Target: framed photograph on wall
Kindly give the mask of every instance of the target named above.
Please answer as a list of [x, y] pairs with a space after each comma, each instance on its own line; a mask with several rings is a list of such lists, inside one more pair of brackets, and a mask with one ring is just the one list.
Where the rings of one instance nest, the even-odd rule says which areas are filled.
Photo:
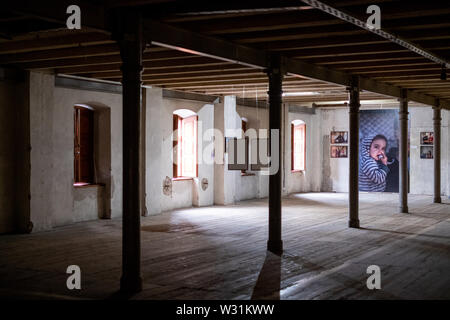
[[348, 156], [348, 147], [346, 146], [333, 146], [335, 145], [331, 146], [330, 153], [331, 158], [347, 158]]
[[432, 132], [420, 132], [420, 144], [423, 145], [433, 145], [434, 137], [434, 133]]
[[433, 159], [433, 146], [421, 146], [420, 149], [420, 158], [423, 159]]
[[330, 134], [330, 143], [333, 144], [347, 144], [348, 142], [348, 131], [332, 131]]

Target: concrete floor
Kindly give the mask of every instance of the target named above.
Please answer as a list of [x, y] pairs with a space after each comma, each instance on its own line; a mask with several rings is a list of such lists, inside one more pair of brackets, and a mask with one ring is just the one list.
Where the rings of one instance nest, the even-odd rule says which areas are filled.
[[[410, 195], [410, 214], [397, 214], [398, 194], [360, 194], [360, 211], [361, 229], [347, 228], [347, 194], [325, 193], [292, 194], [283, 200], [283, 236], [285, 251], [281, 257], [266, 252], [267, 228], [267, 200], [245, 201], [235, 205], [182, 209], [142, 219], [142, 263], [143, 291], [133, 298], [140, 299], [450, 299], [450, 201], [445, 199], [443, 204], [432, 204], [432, 196]], [[121, 259], [121, 220], [98, 220], [57, 228], [53, 231], [24, 235], [0, 235], [0, 297], [48, 299], [103, 299], [113, 297], [119, 286]], [[70, 291], [66, 287], [66, 267], [73, 264], [81, 267], [82, 289]], [[381, 268], [381, 290], [368, 290], [366, 268], [374, 264]]]

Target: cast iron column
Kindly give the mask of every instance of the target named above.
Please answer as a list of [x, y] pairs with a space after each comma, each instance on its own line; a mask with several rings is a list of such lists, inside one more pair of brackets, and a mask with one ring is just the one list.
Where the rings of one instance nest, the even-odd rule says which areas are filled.
[[408, 140], [408, 109], [407, 90], [402, 88], [401, 94], [399, 111], [400, 133], [400, 153], [399, 192], [399, 200], [400, 204], [399, 211], [402, 213], [408, 213], [408, 165], [407, 161], [408, 155], [408, 146], [407, 148]]
[[357, 76], [353, 76], [351, 80], [351, 84], [348, 88], [349, 96], [349, 160], [349, 227], [355, 228], [359, 228], [360, 224], [359, 219], [359, 187], [358, 183], [359, 171], [359, 112], [360, 105], [359, 86], [359, 79]]
[[433, 107], [433, 114], [434, 136], [434, 140], [433, 144], [434, 150], [434, 203], [441, 203], [441, 154], [440, 150], [441, 144], [441, 108], [438, 101], [437, 105]]
[[[268, 250], [276, 254], [282, 254], [283, 248], [281, 237], [281, 227], [282, 223], [281, 216], [281, 196], [282, 190], [281, 171], [280, 152], [276, 154], [270, 150], [271, 159], [277, 156], [279, 168], [276, 173], [269, 176], [269, 227]], [[281, 123], [282, 93], [282, 83], [283, 75], [281, 59], [280, 55], [273, 55], [270, 59], [270, 66], [267, 70], [269, 81], [269, 89], [268, 93], [269, 97], [269, 125], [270, 131], [274, 130], [278, 130], [278, 145], [280, 150], [281, 146]], [[271, 137], [271, 133], [269, 133], [270, 145], [272, 145]]]
[[140, 268], [140, 195], [140, 134], [142, 103], [141, 89], [142, 57], [143, 48], [142, 33], [142, 24], [141, 15], [136, 11], [126, 10], [119, 13], [117, 38], [119, 44], [122, 61], [123, 113], [123, 235], [121, 291], [128, 293], [134, 293], [142, 290], [142, 284]]

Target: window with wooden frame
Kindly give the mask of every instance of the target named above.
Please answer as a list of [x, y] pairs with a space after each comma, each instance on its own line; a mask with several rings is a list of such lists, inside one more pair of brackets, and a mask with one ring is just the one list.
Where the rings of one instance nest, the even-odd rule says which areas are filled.
[[305, 170], [306, 158], [306, 127], [305, 123], [301, 120], [294, 120], [291, 124], [291, 171], [301, 171]]
[[88, 107], [76, 106], [74, 108], [74, 186], [94, 183], [94, 127], [94, 111]]
[[197, 140], [197, 129], [198, 115], [191, 115], [184, 117], [174, 113], [173, 118], [173, 124], [174, 134], [177, 134], [177, 140], [173, 142], [174, 152], [174, 160], [177, 159], [173, 163], [173, 178], [196, 177], [198, 176], [198, 163]]
[[[248, 137], [245, 136], [245, 132], [247, 131], [247, 120], [246, 118], [242, 118], [241, 122], [241, 126], [243, 133], [243, 138], [247, 139], [246, 140], [246, 146], [247, 150], [246, 151], [247, 155], [246, 156], [248, 160], [248, 145], [249, 147]], [[245, 175], [247, 171], [247, 169], [242, 169], [241, 172], [241, 174]], [[247, 166], [248, 169], [248, 164], [246, 164]]]

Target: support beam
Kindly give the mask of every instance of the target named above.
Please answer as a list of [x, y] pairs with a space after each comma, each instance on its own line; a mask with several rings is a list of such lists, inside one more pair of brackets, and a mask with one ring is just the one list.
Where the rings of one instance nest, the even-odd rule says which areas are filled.
[[123, 262], [122, 276], [120, 286], [122, 292], [130, 294], [142, 291], [142, 284], [140, 268], [140, 202], [141, 193], [140, 188], [140, 135], [142, 104], [141, 87], [142, 59], [143, 48], [141, 15], [135, 11], [121, 11], [117, 20], [118, 25], [117, 38], [123, 63], [121, 68], [123, 75], [123, 245], [122, 252]]
[[433, 114], [434, 136], [434, 203], [441, 203], [441, 119], [442, 121], [441, 114], [441, 108], [438, 101], [438, 105], [433, 107]]
[[[152, 20], [145, 20], [144, 25], [144, 34], [147, 42], [173, 49], [226, 61], [238, 63], [256, 68], [268, 68], [269, 60], [269, 54], [265, 51], [256, 49], [228, 41], [207, 36]], [[352, 77], [349, 73], [328, 68], [296, 59], [282, 57], [288, 74], [297, 75], [341, 85], [349, 86]], [[400, 94], [401, 88], [366, 77], [360, 77], [360, 89], [379, 94], [400, 98]], [[435, 97], [410, 90], [408, 93], [411, 101], [433, 106], [437, 102]], [[450, 100], [441, 101], [442, 108], [450, 108]]]
[[[145, 19], [144, 26], [144, 34], [147, 42], [195, 54], [212, 57], [222, 60], [229, 61], [264, 69], [268, 67], [268, 52], [241, 45], [228, 41], [211, 37], [198, 33], [186, 30], [149, 19]], [[66, 16], [61, 14], [72, 3], [67, 0], [47, 0], [45, 6], [35, 1], [28, 0], [24, 2], [9, 2], [4, 9], [14, 12], [18, 12], [48, 21], [60, 22], [64, 25]], [[347, 86], [349, 85], [351, 74], [326, 68], [313, 63], [307, 63], [293, 59], [285, 58], [287, 69], [289, 73]], [[83, 16], [83, 27], [109, 34], [114, 25], [107, 19], [104, 6], [83, 2], [79, 3]], [[360, 89], [384, 95], [388, 95], [399, 98], [401, 87], [391, 85], [367, 78], [360, 77]], [[409, 100], [428, 105], [435, 105], [436, 97], [412, 91], [409, 94]], [[441, 99], [441, 108], [450, 109], [450, 99]], [[39, 68], [52, 68], [56, 66], [42, 66]], [[104, 63], [100, 58], [95, 64]], [[300, 62], [293, 68], [294, 62]], [[436, 9], [440, 13], [444, 9]], [[57, 67], [65, 67], [64, 64]], [[409, 50], [414, 50], [408, 46]], [[114, 56], [105, 56], [109, 58]], [[82, 63], [77, 65], [86, 65]]]
[[350, 136], [349, 147], [350, 150], [349, 155], [349, 227], [354, 228], [359, 228], [360, 224], [359, 219], [359, 187], [358, 183], [359, 173], [359, 119], [360, 115], [359, 111], [360, 107], [360, 95], [359, 79], [357, 76], [353, 76], [349, 88], [348, 86], [349, 98], [349, 131]]
[[[450, 63], [443, 58], [430, 51], [426, 50], [418, 45], [394, 35], [393, 33], [387, 32], [381, 29], [373, 28], [369, 27], [366, 22], [364, 22], [342, 11], [336, 9], [321, 2], [317, 0], [302, 0], [303, 2], [308, 4], [315, 8], [327, 13], [340, 19], [346, 21], [355, 25], [365, 30], [376, 34], [415, 53], [420, 55], [438, 64], [443, 64], [448, 67], [450, 67]], [[414, 33], [418, 33], [415, 30]]]
[[[269, 235], [267, 249], [273, 253], [281, 255], [283, 248], [281, 233], [282, 228], [281, 207], [282, 179], [281, 181], [281, 159], [279, 151], [281, 147], [281, 126], [282, 122], [281, 118], [282, 104], [282, 84], [284, 69], [282, 65], [282, 61], [280, 55], [273, 55], [270, 59], [270, 65], [267, 71], [269, 82], [269, 127], [271, 132], [269, 133], [270, 141], [272, 138], [272, 130], [278, 131], [278, 150], [277, 154], [270, 149], [271, 164], [276, 156], [279, 167], [277, 171], [269, 176]], [[271, 140], [270, 145], [273, 145]]]
[[403, 89], [401, 93], [399, 112], [400, 136], [400, 170], [399, 189], [400, 213], [408, 213], [408, 164], [407, 160], [408, 156], [408, 146], [407, 148], [408, 140], [408, 109], [407, 90]]

